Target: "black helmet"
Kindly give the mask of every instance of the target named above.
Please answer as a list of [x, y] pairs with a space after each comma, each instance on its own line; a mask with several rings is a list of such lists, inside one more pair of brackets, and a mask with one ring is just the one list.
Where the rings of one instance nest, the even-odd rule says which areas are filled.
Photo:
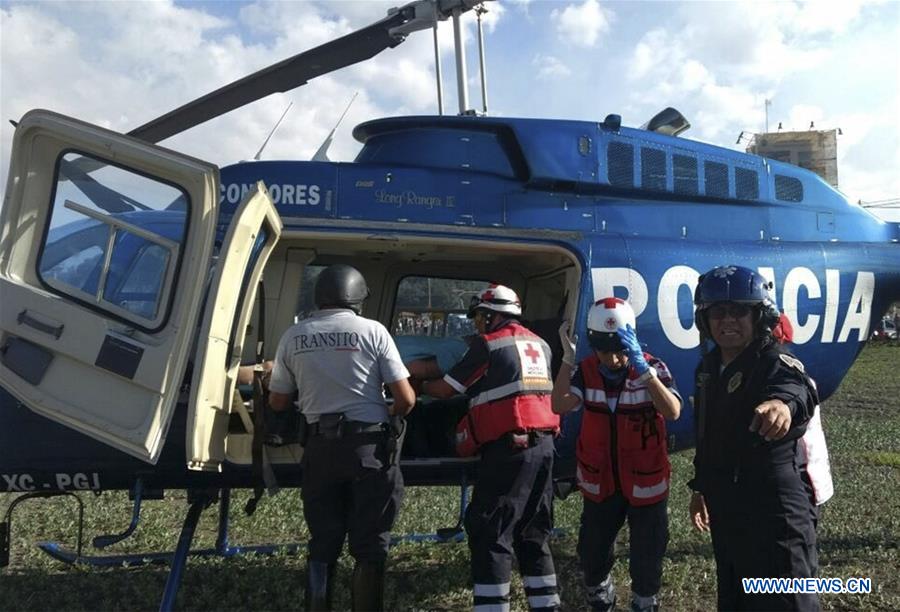
[[369, 291], [365, 280], [361, 273], [353, 267], [345, 264], [336, 264], [327, 267], [318, 276], [315, 286], [315, 302], [318, 308], [331, 307], [343, 307], [352, 309], [359, 314], [362, 309], [362, 304], [369, 295]]
[[770, 295], [773, 285], [754, 270], [741, 266], [718, 266], [699, 277], [694, 296], [695, 312], [695, 322], [703, 337], [710, 337], [705, 311], [715, 303], [730, 302], [745, 304], [753, 308], [756, 331], [761, 334], [770, 333], [778, 321], [780, 314]]

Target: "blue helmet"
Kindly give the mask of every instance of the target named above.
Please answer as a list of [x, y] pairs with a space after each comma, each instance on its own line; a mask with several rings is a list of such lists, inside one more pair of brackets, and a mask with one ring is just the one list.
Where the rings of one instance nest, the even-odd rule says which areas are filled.
[[708, 338], [709, 332], [704, 311], [713, 304], [721, 302], [731, 302], [754, 306], [755, 324], [759, 333], [770, 332], [777, 322], [780, 314], [770, 294], [773, 284], [751, 269], [741, 266], [717, 266], [699, 277], [694, 296], [695, 312], [695, 322], [702, 335]]

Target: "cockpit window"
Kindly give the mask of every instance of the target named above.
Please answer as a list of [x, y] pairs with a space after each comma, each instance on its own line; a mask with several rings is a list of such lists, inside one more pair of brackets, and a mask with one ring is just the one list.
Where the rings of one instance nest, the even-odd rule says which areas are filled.
[[149, 330], [159, 327], [166, 315], [165, 309], [186, 228], [188, 196], [179, 188], [79, 153], [67, 152], [59, 160], [48, 229], [38, 261], [38, 274], [44, 284], [52, 290], [72, 297], [88, 306], [101, 309]]

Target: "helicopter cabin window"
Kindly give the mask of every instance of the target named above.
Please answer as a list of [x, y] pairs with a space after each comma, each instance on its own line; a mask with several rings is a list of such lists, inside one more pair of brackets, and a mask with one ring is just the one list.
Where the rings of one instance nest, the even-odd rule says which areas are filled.
[[737, 199], [755, 200], [759, 198], [759, 184], [758, 173], [754, 170], [745, 168], [735, 167], [735, 188]]
[[803, 201], [803, 186], [801, 181], [794, 177], [776, 174], [774, 178], [775, 180], [775, 191], [776, 199], [781, 201], [798, 202]]
[[716, 197], [729, 197], [728, 165], [722, 163], [706, 161], [704, 164], [705, 184], [705, 195]]
[[698, 195], [698, 169], [697, 158], [685, 155], [673, 154], [673, 158], [674, 191], [679, 194], [694, 195]]
[[621, 187], [634, 187], [634, 147], [630, 144], [619, 142], [609, 142], [607, 149], [607, 163], [608, 181], [610, 185]]
[[398, 287], [391, 330], [394, 336], [426, 336], [442, 338], [458, 338], [475, 333], [474, 323], [466, 317], [471, 299], [489, 284], [484, 281], [430, 277], [410, 276], [402, 279]]
[[488, 173], [507, 178], [515, 178], [516, 174], [507, 152], [495, 132], [419, 127], [415, 129], [398, 130], [375, 135], [369, 138], [355, 160], [359, 163], [375, 163], [393, 165], [410, 165], [453, 170], [468, 170]]
[[646, 147], [641, 147], [641, 188], [659, 191], [665, 191], [667, 187], [666, 158], [666, 153], [662, 150]]
[[168, 299], [179, 258], [179, 244], [185, 239], [188, 196], [179, 188], [79, 153], [67, 152], [59, 159], [50, 217], [38, 261], [38, 274], [43, 284], [53, 291], [70, 297], [90, 308], [99, 309], [149, 332], [164, 324]]

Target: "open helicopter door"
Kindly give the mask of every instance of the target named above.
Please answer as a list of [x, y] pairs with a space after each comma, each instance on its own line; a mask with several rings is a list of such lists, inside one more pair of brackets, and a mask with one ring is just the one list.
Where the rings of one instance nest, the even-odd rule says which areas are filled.
[[203, 299], [217, 222], [218, 170], [215, 166], [142, 141], [51, 112], [40, 110], [26, 113], [16, 130], [0, 228], [0, 383], [31, 410], [153, 464], [158, 459], [179, 394]]
[[[197, 345], [186, 432], [188, 469], [204, 471], [219, 471], [225, 458], [225, 447], [230, 413], [235, 404], [232, 400], [243, 350], [243, 344], [252, 311], [258, 285], [267, 261], [281, 234], [282, 224], [280, 217], [262, 184], [258, 183], [255, 189], [250, 190], [234, 215], [217, 261]], [[279, 338], [269, 339], [277, 343]]]

